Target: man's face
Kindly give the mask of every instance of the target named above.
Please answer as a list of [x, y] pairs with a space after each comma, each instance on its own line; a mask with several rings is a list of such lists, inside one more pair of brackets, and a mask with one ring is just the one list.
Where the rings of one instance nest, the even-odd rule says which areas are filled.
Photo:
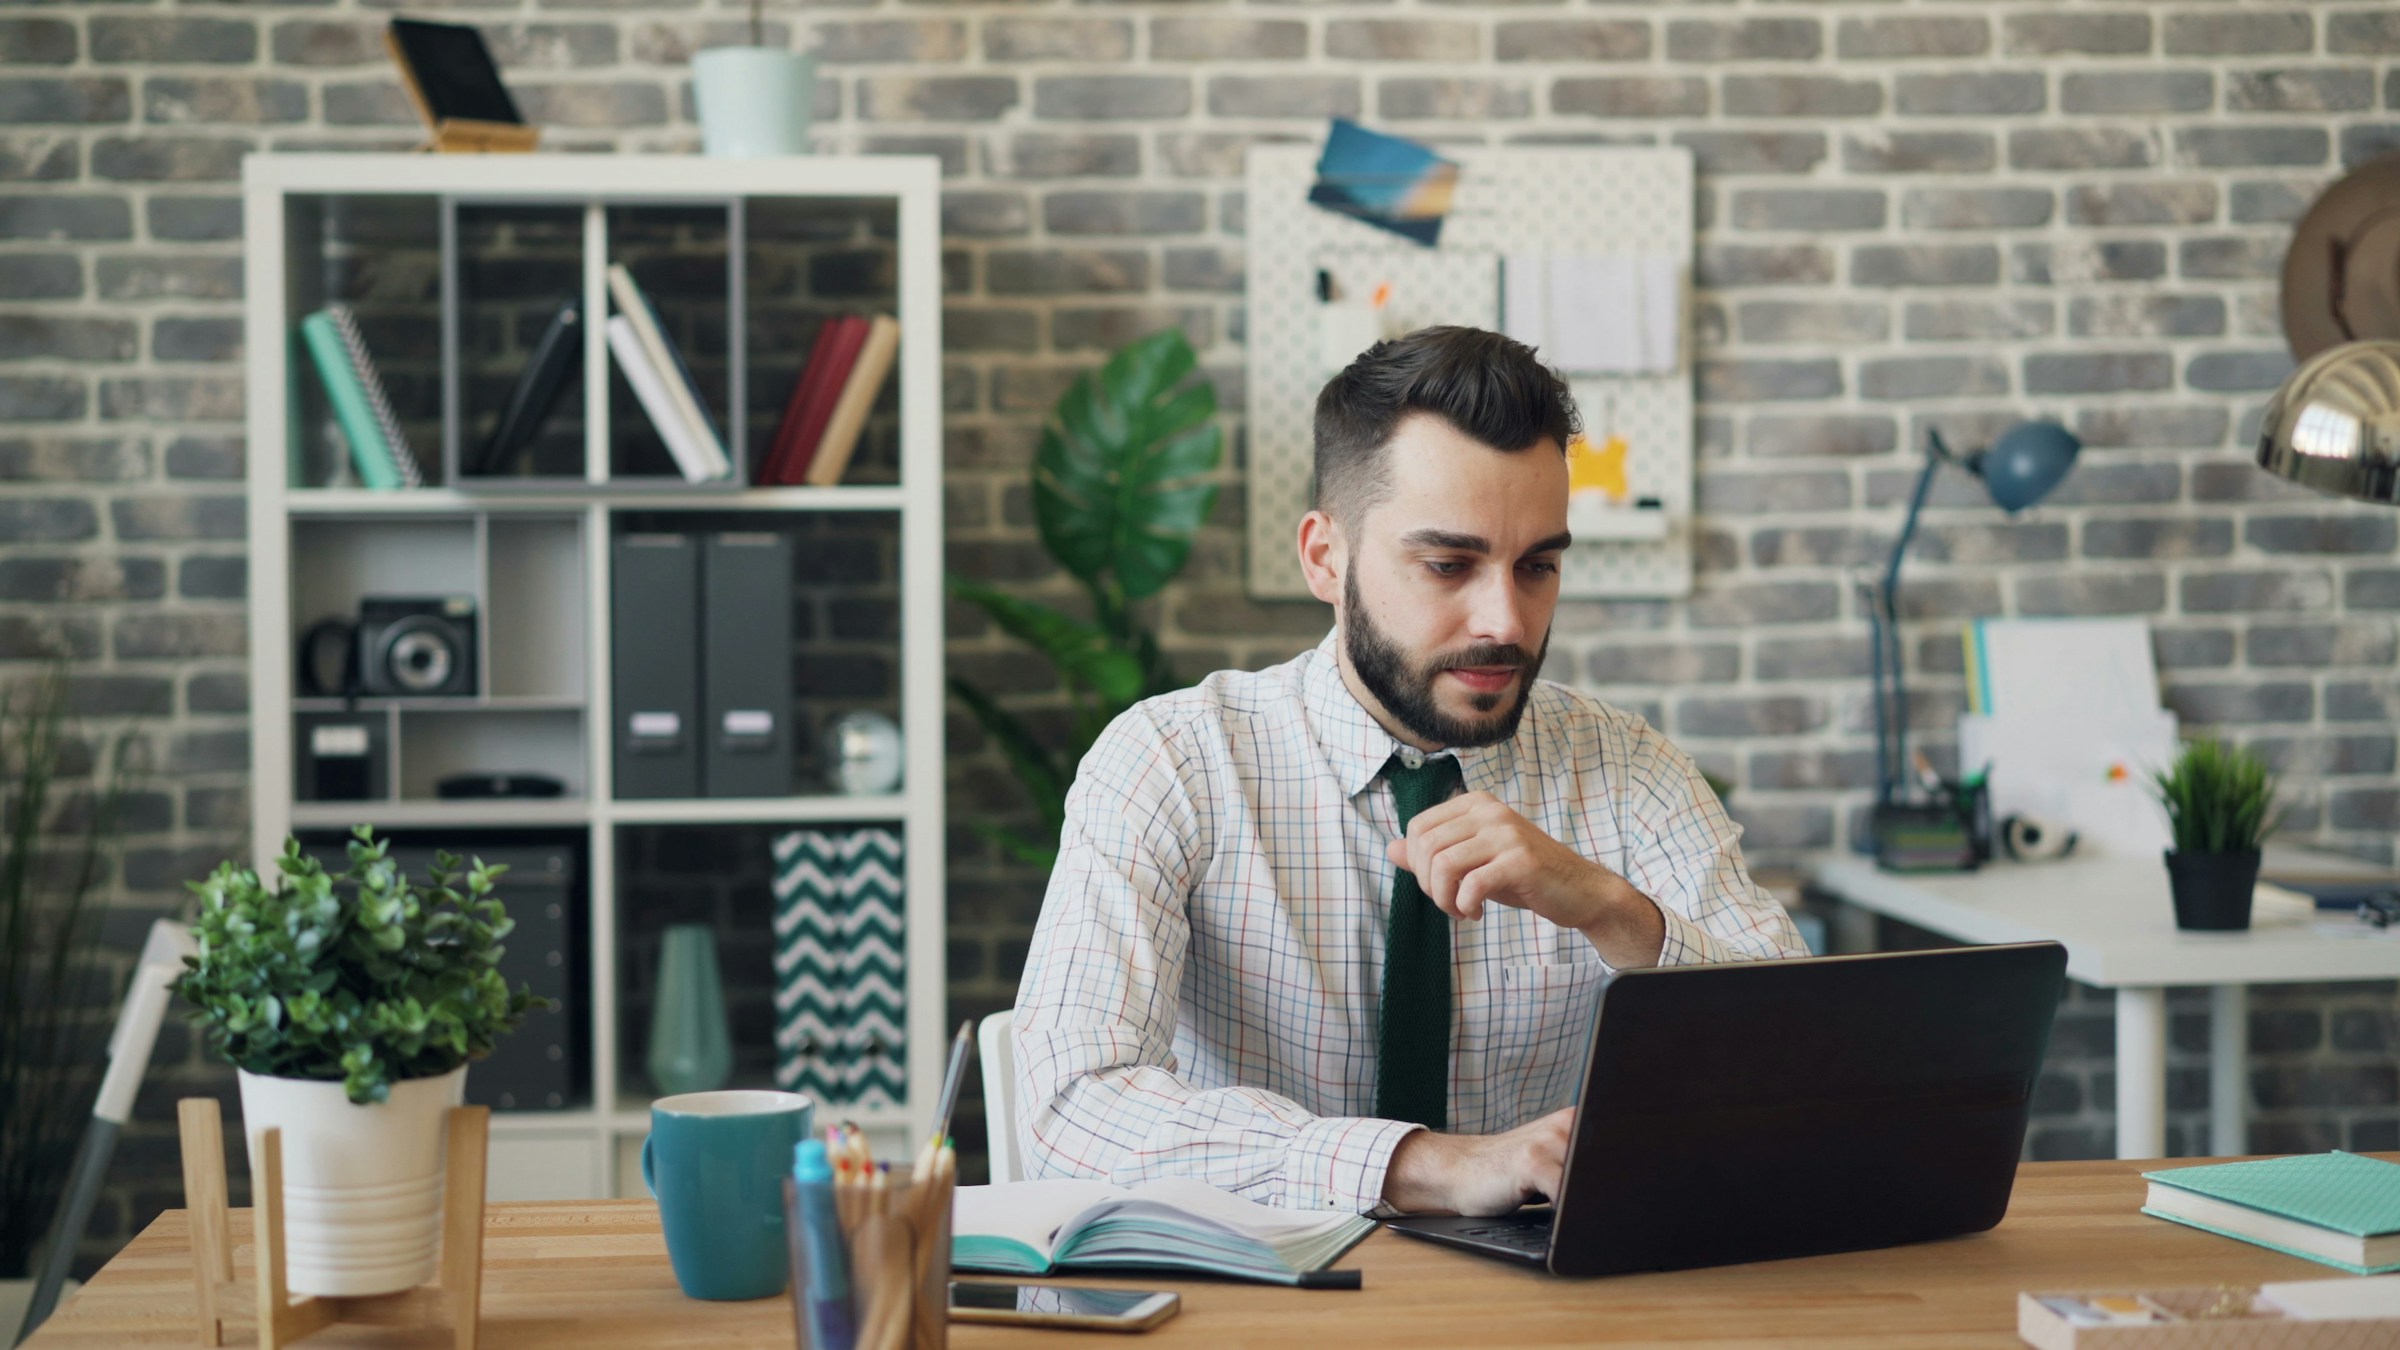
[[1418, 413], [1403, 421], [1387, 452], [1388, 497], [1345, 527], [1347, 562], [1340, 613], [1345, 661], [1392, 729], [1427, 748], [1489, 745], [1514, 735], [1546, 652], [1558, 596], [1560, 557], [1566, 546], [1567, 470], [1558, 446], [1546, 441], [1514, 454], [1486, 447], [1437, 417]]

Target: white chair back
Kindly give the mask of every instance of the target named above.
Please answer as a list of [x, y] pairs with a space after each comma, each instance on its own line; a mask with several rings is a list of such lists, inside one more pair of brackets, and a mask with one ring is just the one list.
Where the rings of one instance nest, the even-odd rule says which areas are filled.
[[995, 1183], [1015, 1182], [1024, 1179], [1016, 1132], [1016, 1086], [1013, 1069], [1013, 1010], [985, 1016], [978, 1028], [979, 1055], [983, 1086], [991, 1180]]

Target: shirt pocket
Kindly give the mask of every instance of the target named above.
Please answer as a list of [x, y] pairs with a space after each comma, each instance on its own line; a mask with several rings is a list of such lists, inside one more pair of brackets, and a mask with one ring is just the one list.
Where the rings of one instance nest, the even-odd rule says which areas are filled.
[[1496, 1128], [1510, 1128], [1574, 1103], [1587, 1062], [1589, 1040], [1607, 967], [1599, 961], [1508, 965], [1501, 968], [1502, 986], [1494, 1048], [1493, 1097], [1516, 1102], [1513, 1118]]

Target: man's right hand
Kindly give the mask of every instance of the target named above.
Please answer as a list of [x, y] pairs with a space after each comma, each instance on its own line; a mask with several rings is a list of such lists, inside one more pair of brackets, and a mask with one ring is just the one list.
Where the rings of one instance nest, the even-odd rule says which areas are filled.
[[1573, 1108], [1565, 1108], [1502, 1134], [1475, 1136], [1418, 1131], [1404, 1137], [1390, 1159], [1382, 1199], [1403, 1212], [1489, 1217], [1508, 1213], [1525, 1204], [1556, 1199], [1573, 1124]]

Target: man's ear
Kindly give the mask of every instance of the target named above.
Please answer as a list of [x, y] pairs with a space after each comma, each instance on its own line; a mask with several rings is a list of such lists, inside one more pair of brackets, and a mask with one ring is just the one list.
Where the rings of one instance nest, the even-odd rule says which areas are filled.
[[1298, 530], [1299, 559], [1310, 593], [1320, 601], [1340, 607], [1345, 570], [1350, 564], [1348, 543], [1338, 523], [1323, 510], [1311, 510], [1301, 520]]

